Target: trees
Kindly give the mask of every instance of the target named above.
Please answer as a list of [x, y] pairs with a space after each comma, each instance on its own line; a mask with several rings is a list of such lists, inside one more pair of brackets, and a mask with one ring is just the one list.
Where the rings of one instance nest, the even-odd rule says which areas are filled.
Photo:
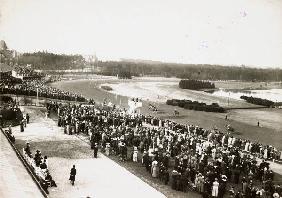
[[179, 85], [180, 88], [185, 89], [199, 90], [200, 89], [214, 89], [215, 87], [214, 83], [208, 82], [210, 81], [205, 81], [195, 80], [188, 79], [184, 80], [180, 80]]
[[[173, 76], [183, 79], [206, 80], [237, 80], [250, 81], [254, 80], [259, 81], [282, 81], [282, 69], [261, 69], [242, 66], [226, 66], [203, 64], [187, 64], [165, 63], [158, 62], [156, 63], [149, 63], [145, 61], [134, 62], [126, 61], [99, 61], [97, 65], [99, 65], [99, 72], [103, 74], [115, 76], [120, 73], [120, 68], [123, 69], [122, 73], [130, 72], [132, 76], [143, 75], [152, 75], [168, 77]], [[86, 64], [86, 60], [80, 55], [72, 55], [56, 54], [45, 52], [36, 52], [34, 53], [25, 53], [18, 57], [17, 64], [31, 64], [35, 69], [52, 70], [62, 70], [83, 68]]]
[[86, 61], [85, 60], [82, 55], [72, 55], [56, 54], [45, 52], [37, 52], [33, 53], [25, 53], [21, 56], [19, 58], [18, 63], [21, 65], [31, 64], [32, 65], [34, 69], [50, 70], [54, 69], [56, 70], [63, 69], [61, 70], [70, 69], [76, 69], [80, 68], [84, 66]]

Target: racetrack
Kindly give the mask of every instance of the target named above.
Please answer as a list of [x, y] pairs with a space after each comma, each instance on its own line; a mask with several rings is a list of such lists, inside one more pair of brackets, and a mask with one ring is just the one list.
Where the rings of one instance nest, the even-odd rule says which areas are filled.
[[[94, 77], [94, 79], [77, 80], [56, 82], [50, 85], [57, 88], [82, 94], [88, 98], [92, 98], [99, 102], [103, 102], [106, 98], [109, 101], [122, 107], [128, 108], [128, 98], [132, 96], [137, 97], [144, 95], [149, 100], [143, 100], [143, 106], [140, 111], [144, 114], [150, 114], [157, 117], [174, 120], [181, 123], [197, 125], [207, 129], [212, 129], [214, 126], [225, 132], [226, 128], [225, 125], [230, 124], [235, 130], [234, 136], [248, 139], [266, 144], [273, 145], [282, 151], [282, 127], [281, 123], [282, 117], [282, 110], [265, 108], [261, 109], [238, 109], [230, 110], [226, 113], [217, 113], [189, 110], [167, 105], [163, 101], [162, 94], [164, 97], [166, 93], [170, 93], [170, 87], [167, 92], [166, 88], [170, 83], [175, 83], [175, 79], [157, 78], [139, 78], [135, 80], [118, 80], [114, 77], [110, 78]], [[226, 104], [229, 101], [225, 98], [221, 98], [217, 96], [213, 96], [206, 93], [198, 93], [194, 91], [188, 90], [187, 93], [191, 97], [202, 98], [210, 103], [221, 101]], [[253, 85], [260, 86], [256, 83], [220, 82], [219, 84], [225, 88], [228, 88], [229, 83], [231, 88], [245, 88]], [[117, 91], [124, 93], [120, 95], [114, 91], [110, 92], [100, 89], [101, 84], [114, 84], [118, 87], [123, 87], [122, 90]], [[230, 106], [232, 105], [250, 107], [254, 106], [243, 101], [233, 100], [230, 99]], [[157, 112], [148, 111], [148, 104], [150, 103], [154, 105], [160, 110]], [[174, 116], [173, 112], [175, 108], [180, 112], [180, 116]], [[225, 120], [225, 115], [228, 115], [228, 120]], [[257, 127], [258, 120], [260, 123], [260, 127]]]

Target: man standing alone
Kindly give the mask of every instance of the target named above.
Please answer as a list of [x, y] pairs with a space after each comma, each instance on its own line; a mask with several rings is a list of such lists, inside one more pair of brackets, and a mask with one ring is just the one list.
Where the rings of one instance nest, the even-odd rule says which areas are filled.
[[76, 173], [75, 165], [74, 164], [71, 170], [70, 175], [69, 181], [70, 180], [72, 184], [73, 186], [74, 184]]

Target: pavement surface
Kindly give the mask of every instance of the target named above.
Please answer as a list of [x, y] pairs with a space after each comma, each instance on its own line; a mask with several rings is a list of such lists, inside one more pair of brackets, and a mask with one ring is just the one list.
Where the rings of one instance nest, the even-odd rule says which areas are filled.
[[0, 151], [0, 198], [15, 198], [19, 197], [24, 198], [35, 198], [33, 197], [39, 198], [43, 197], [43, 196], [35, 183], [32, 178], [29, 174], [24, 166], [17, 156], [15, 152], [6, 138], [2, 132], [0, 132], [0, 140], [1, 144]]
[[[48, 155], [48, 167], [53, 179], [57, 182], [57, 187], [53, 187], [49, 188], [49, 196], [58, 198], [65, 197], [71, 198], [86, 197], [96, 198], [129, 197], [141, 198], [148, 197], [161, 198], [166, 196], [161, 193], [116, 163], [100, 153], [99, 154], [97, 159], [93, 159], [93, 152], [90, 147], [86, 142], [74, 135], [67, 135], [63, 133], [63, 129], [56, 126], [57, 123], [50, 119], [45, 117], [44, 113], [44, 109], [39, 109], [35, 107], [27, 107], [22, 110], [31, 116], [31, 123], [27, 125], [24, 132], [19, 132], [19, 126], [11, 128], [16, 139], [16, 144], [19, 149], [23, 147], [27, 141], [31, 144], [32, 153], [34, 153], [35, 149], [39, 149], [43, 155]], [[71, 167], [75, 164], [77, 171], [75, 186], [72, 186], [69, 181], [69, 175]]]

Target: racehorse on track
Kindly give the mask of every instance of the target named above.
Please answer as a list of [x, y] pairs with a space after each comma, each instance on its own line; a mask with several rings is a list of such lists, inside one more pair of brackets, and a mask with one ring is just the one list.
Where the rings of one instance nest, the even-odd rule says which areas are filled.
[[176, 108], [174, 111], [174, 115], [177, 116], [180, 114], [178, 110], [177, 112]]

